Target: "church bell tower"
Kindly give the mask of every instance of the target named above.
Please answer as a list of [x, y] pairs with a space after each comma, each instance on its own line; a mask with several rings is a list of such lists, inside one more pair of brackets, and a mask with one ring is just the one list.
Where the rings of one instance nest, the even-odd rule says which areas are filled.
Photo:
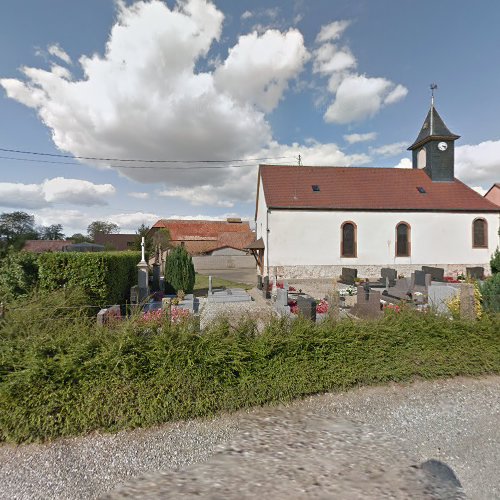
[[414, 143], [408, 148], [412, 153], [412, 164], [413, 168], [424, 169], [431, 179], [436, 182], [450, 182], [454, 180], [454, 143], [460, 136], [451, 133], [438, 113], [434, 106], [434, 91], [438, 86], [432, 83], [431, 88], [432, 93], [431, 102], [431, 106], [418, 136]]

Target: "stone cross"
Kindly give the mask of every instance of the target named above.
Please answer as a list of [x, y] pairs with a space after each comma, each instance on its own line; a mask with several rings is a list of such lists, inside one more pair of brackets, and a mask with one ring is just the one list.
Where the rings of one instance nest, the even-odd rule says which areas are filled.
[[145, 262], [145, 240], [144, 235], [141, 240], [141, 262]]
[[213, 276], [209, 275], [208, 280], [208, 294], [211, 295], [212, 295], [213, 291], [212, 293], [212, 277]]

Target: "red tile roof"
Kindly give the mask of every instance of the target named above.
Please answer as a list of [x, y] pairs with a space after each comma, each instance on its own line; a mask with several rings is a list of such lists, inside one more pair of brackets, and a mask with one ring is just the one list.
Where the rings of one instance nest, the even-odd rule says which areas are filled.
[[[414, 169], [344, 167], [322, 167], [261, 165], [259, 169], [259, 182], [262, 182], [267, 206], [271, 208], [285, 208], [339, 210], [407, 210], [499, 212], [499, 207], [484, 198], [475, 191], [456, 179], [452, 182], [433, 182], [423, 170]], [[313, 191], [312, 185], [318, 185], [319, 191]], [[418, 187], [422, 188], [426, 193], [419, 193]]]
[[172, 242], [177, 245], [183, 242], [189, 253], [194, 254], [207, 253], [219, 248], [226, 247], [231, 247], [237, 249], [242, 250], [251, 242], [255, 239], [255, 235], [251, 230], [247, 222], [208, 221], [204, 220], [177, 220], [161, 219], [152, 226], [151, 230], [165, 228], [169, 230]]
[[72, 241], [62, 240], [26, 240], [22, 250], [35, 253], [52, 252], [58, 252], [63, 251], [63, 248], [73, 243]]

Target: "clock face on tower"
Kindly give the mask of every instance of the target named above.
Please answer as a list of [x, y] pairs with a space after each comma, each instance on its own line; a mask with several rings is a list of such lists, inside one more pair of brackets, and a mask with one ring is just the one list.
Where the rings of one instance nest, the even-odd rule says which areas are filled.
[[445, 142], [439, 142], [437, 146], [440, 151], [444, 151], [448, 148], [448, 144]]

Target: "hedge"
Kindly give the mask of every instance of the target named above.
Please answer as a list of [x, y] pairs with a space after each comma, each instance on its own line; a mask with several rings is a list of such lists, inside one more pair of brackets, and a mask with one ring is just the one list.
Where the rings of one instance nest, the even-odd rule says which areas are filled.
[[125, 303], [129, 296], [130, 287], [137, 283], [137, 265], [141, 257], [140, 252], [106, 252], [84, 253], [57, 252], [42, 254], [39, 258], [39, 287], [43, 290], [55, 290], [64, 286], [71, 287], [81, 287], [87, 295], [90, 305], [100, 306]]

